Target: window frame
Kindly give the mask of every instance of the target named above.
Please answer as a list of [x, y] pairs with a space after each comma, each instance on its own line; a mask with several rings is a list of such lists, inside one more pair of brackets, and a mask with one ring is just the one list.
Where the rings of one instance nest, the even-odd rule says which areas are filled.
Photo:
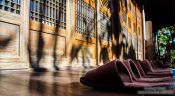
[[[44, 3], [43, 0], [31, 0], [30, 6], [30, 16], [30, 20], [42, 23], [48, 25], [54, 26], [65, 30], [67, 29], [67, 0], [46, 0]], [[42, 6], [42, 8], [40, 7], [38, 7], [39, 6]], [[31, 8], [32, 5], [33, 7], [34, 8]], [[43, 8], [44, 8], [46, 9], [43, 10]], [[31, 4], [32, 2], [33, 4], [33, 5]], [[36, 6], [34, 5], [39, 5]], [[33, 9], [32, 11], [31, 9], [32, 9]]]
[[85, 0], [75, 0], [75, 24], [76, 22], [75, 26], [75, 30], [77, 34], [78, 33], [82, 35], [89, 36], [91, 38], [96, 38], [95, 25], [95, 18], [96, 20], [95, 13], [96, 9], [92, 6], [84, 1]]

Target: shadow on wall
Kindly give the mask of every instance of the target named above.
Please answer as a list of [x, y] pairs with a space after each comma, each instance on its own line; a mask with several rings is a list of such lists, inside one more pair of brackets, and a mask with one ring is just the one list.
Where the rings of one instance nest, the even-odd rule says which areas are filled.
[[[84, 17], [83, 20], [83, 24], [85, 24], [85, 31], [82, 37], [83, 40], [81, 41], [80, 39], [81, 44], [73, 44], [72, 48], [71, 49], [70, 55], [71, 59], [71, 64], [76, 62], [74, 62], [75, 59], [77, 63], [82, 64], [82, 65], [84, 68], [88, 68], [92, 67], [90, 65], [90, 60], [92, 56], [92, 53], [88, 50], [89, 49], [82, 46], [85, 46], [84, 42], [85, 44], [86, 42], [86, 47], [88, 47], [90, 43], [91, 45], [92, 43], [92, 39], [93, 35], [92, 33], [94, 30], [94, 22], [96, 21], [92, 20], [94, 21], [90, 21], [88, 22]], [[81, 53], [81, 56], [78, 55]], [[81, 61], [80, 59], [81, 57]]]
[[[103, 30], [100, 30], [100, 34], [99, 38], [100, 50], [101, 48], [100, 53], [100, 61], [104, 62], [102, 63], [104, 64], [108, 63], [110, 60], [110, 56], [109, 58], [111, 45], [112, 39], [112, 30], [111, 17], [109, 17], [111, 18], [107, 17], [104, 16], [104, 17], [100, 19], [100, 23], [102, 23], [104, 19], [105, 21], [107, 18], [109, 18], [109, 19], [110, 20], [105, 22], [107, 22], [105, 26], [106, 26], [107, 30], [107, 32], [102, 33]], [[107, 42], [106, 46], [105, 44], [104, 46], [102, 42]], [[107, 37], [104, 36], [107, 35]]]
[[[13, 39], [14, 38], [13, 35], [9, 35], [8, 33], [8, 36], [5, 36], [1, 35], [1, 31], [0, 34], [0, 53], [4, 51], [6, 49], [7, 49], [8, 46]], [[1, 71], [0, 69], [0, 73], [1, 75]], [[1, 70], [1, 65], [0, 68]], [[0, 57], [1, 59], [1, 55]]]
[[135, 50], [132, 44], [131, 45], [129, 48], [128, 55], [129, 59], [137, 60], [136, 59], [136, 55]]
[[[46, 22], [45, 17], [46, 12], [47, 8], [46, 6], [48, 2], [45, 1], [47, 0], [43, 0], [43, 2], [44, 3], [40, 4], [39, 11], [40, 16], [39, 17], [40, 27], [39, 31], [36, 32], [38, 37], [37, 38], [37, 45], [36, 54], [35, 52], [35, 50], [33, 54], [32, 51], [35, 49], [32, 49], [31, 42], [33, 41], [31, 41], [34, 37], [31, 36], [31, 32], [30, 31], [29, 46], [28, 44], [29, 57], [31, 68], [33, 68], [35, 72], [36, 71], [45, 71], [43, 72], [47, 71], [47, 69], [42, 67], [41, 68], [41, 63], [44, 63], [40, 61], [42, 60], [40, 59], [43, 59], [45, 55], [48, 55], [43, 51], [47, 48], [44, 47], [49, 45], [44, 44], [47, 43], [43, 40], [46, 39], [42, 36], [47, 33], [44, 33], [44, 28], [45, 24], [42, 22]], [[58, 31], [60, 26], [60, 24], [59, 26], [61, 16], [60, 11], [59, 12], [55, 14], [57, 19], [55, 23], [55, 28], [53, 34], [48, 34], [52, 36], [52, 40], [54, 40], [48, 43], [52, 43], [54, 44], [50, 46], [48, 46], [52, 48], [53, 46], [53, 54], [52, 52], [53, 60], [53, 67], [55, 70], [59, 70], [59, 68], [57, 66], [58, 60], [57, 56], [58, 56], [56, 52], [57, 50], [57, 46], [59, 31]], [[36, 55], [37, 56], [33, 56], [35, 53]], [[51, 51], [50, 52], [51, 54]]]
[[[114, 37], [112, 44], [113, 50], [113, 54], [114, 52], [115, 57], [119, 59], [121, 57], [122, 53], [123, 50], [123, 59], [136, 59], [136, 56], [135, 49], [134, 49], [132, 44], [129, 46], [128, 45], [128, 41], [125, 35], [124, 34], [123, 32], [122, 34], [122, 29], [120, 15], [120, 10], [121, 6], [120, 5], [120, 1], [118, 0], [112, 0], [113, 7], [111, 7], [113, 11], [112, 12], [112, 21], [111, 19], [113, 29], [112, 33], [113, 39]], [[126, 9], [126, 13], [127, 11], [127, 1], [126, 2], [125, 0], [124, 5]], [[127, 50], [127, 48], [128, 49], [128, 53]], [[116, 21], [118, 22], [115, 22]], [[129, 50], [128, 48], [129, 47]]]
[[113, 8], [112, 6], [113, 9], [110, 10], [114, 10], [112, 12], [112, 18], [111, 23], [112, 21], [112, 29], [113, 27], [112, 31], [113, 29], [112, 35], [114, 39], [113, 38], [112, 44], [112, 48], [113, 46], [112, 50], [113, 52], [112, 53], [116, 56], [114, 57], [119, 58], [121, 54], [122, 45], [120, 43], [120, 38], [119, 40], [121, 33], [121, 27], [120, 16], [119, 12], [120, 14], [120, 1], [118, 0], [111, 0], [113, 1], [109, 4], [112, 4]]
[[56, 19], [56, 24], [54, 36], [55, 37], [54, 39], [54, 43], [53, 47], [54, 45], [53, 50], [53, 58], [54, 58], [53, 62], [53, 66], [55, 70], [59, 70], [59, 68], [57, 64], [58, 64], [57, 61], [60, 61], [61, 58], [58, 58], [57, 49], [58, 44], [57, 46], [58, 42], [57, 44], [58, 40], [58, 38], [60, 25], [61, 19], [64, 19], [60, 17], [62, 16], [61, 15], [60, 10], [56, 15], [57, 21]]
[[[31, 49], [32, 45], [31, 47], [30, 42], [32, 42], [31, 40], [35, 37], [31, 37], [31, 32], [28, 34], [30, 34], [29, 43], [29, 48], [28, 46], [29, 54], [29, 58], [31, 66], [34, 70], [35, 71], [48, 71], [44, 68], [41, 68], [40, 63], [41, 60], [44, 54], [43, 52], [44, 48], [43, 48], [45, 44], [44, 40], [42, 35], [44, 34], [42, 32], [44, 28], [44, 24], [41, 22], [44, 20], [44, 16], [42, 15], [40, 17], [39, 15], [40, 28], [38, 32], [37, 30], [38, 34], [37, 32], [38, 36], [37, 34], [38, 38], [37, 36], [37, 42], [36, 40], [37, 44], [36, 57], [33, 57], [33, 54], [31, 53], [32, 51], [32, 47]], [[42, 14], [45, 14], [46, 6], [45, 8], [46, 4], [46, 0], [44, 0], [43, 3], [43, 8], [40, 7], [39, 9], [39, 13]]]
[[[71, 63], [72, 63], [74, 59], [78, 60], [78, 53], [81, 49], [83, 45], [82, 44], [78, 46], [74, 45], [72, 46], [70, 55], [71, 57]], [[77, 62], [78, 62], [78, 61], [77, 60]]]
[[124, 60], [129, 59], [128, 52], [127, 51], [128, 45], [128, 41], [125, 35], [123, 33], [122, 37], [123, 41], [122, 39], [122, 44], [121, 44], [123, 47], [123, 58]]
[[[9, 36], [2, 36], [0, 35], [0, 50], [2, 50], [6, 48], [12, 39], [13, 37], [10, 35]], [[0, 33], [1, 34], [1, 33]]]
[[[112, 52], [115, 57], [118, 58], [120, 57], [122, 52], [122, 48], [124, 48], [123, 53], [126, 53], [122, 56], [124, 56], [124, 58], [131, 58], [128, 54], [136, 55], [132, 45], [129, 49], [131, 50], [127, 55], [126, 48], [127, 46], [128, 48], [128, 44], [123, 42], [121, 38], [126, 39], [126, 36], [123, 36], [121, 32], [122, 27], [121, 29], [120, 14], [120, 1], [118, 0], [112, 0], [109, 5], [112, 13], [112, 15], [110, 19], [111, 25], [107, 24], [105, 25], [111, 30], [109, 31], [108, 32], [108, 39], [107, 41], [109, 45], [110, 41], [111, 39], [112, 47]], [[44, 41], [43, 34], [44, 25], [43, 23], [44, 17], [45, 16], [41, 15], [39, 19], [40, 21], [40, 31], [38, 31], [37, 49], [36, 54], [36, 60], [32, 58], [32, 53], [31, 55], [32, 48], [31, 50], [31, 46], [29, 43], [29, 54], [31, 67], [36, 71], [46, 71], [46, 69], [40, 67], [41, 60], [44, 56], [45, 55], [44, 50], [44, 46], [46, 45]], [[81, 63], [84, 68], [86, 68], [90, 67], [90, 60], [92, 56], [92, 54], [90, 51], [90, 50], [83, 48], [84, 44], [83, 43], [78, 45], [73, 44], [72, 48], [71, 48], [69, 56], [70, 56], [71, 62], [69, 63], [71, 63], [76, 59], [78, 63], [79, 57], [78, 55], [81, 50], [82, 52], [82, 54], [81, 59], [82, 57]], [[57, 23], [54, 31], [54, 35], [52, 34], [54, 38], [53, 44], [53, 51], [52, 55], [54, 60], [53, 61], [53, 67], [56, 69], [54, 70], [59, 70], [59, 68], [57, 66], [58, 62], [57, 62], [59, 59], [57, 53], [57, 46], [59, 31], [60, 24], [59, 26], [61, 15], [59, 11], [56, 15], [57, 18], [56, 23]], [[92, 43], [92, 31], [94, 31], [93, 27], [91, 26], [96, 26], [93, 24], [97, 24], [95, 20], [89, 22], [84, 18], [83, 17], [83, 21], [85, 25], [85, 31], [83, 35], [84, 41], [88, 47], [88, 44]], [[102, 59], [103, 63], [109, 62], [109, 54], [108, 50], [109, 46], [105, 47], [99, 46], [101, 47], [100, 58]], [[39, 12], [41, 14], [45, 14], [46, 10], [46, 0], [43, 0], [44, 2]], [[31, 36], [29, 42], [33, 39], [32, 38]], [[98, 41], [102, 42], [101, 39]], [[132, 57], [135, 58], [135, 56]], [[98, 21], [97, 22], [101, 22], [99, 21]]]
[[103, 64], [105, 64], [109, 62], [110, 61], [109, 56], [108, 48], [106, 46], [102, 48], [101, 49], [100, 56], [100, 60], [102, 60]]
[[[107, 33], [107, 40], [108, 44], [107, 46], [103, 46], [102, 43], [104, 41], [100, 38], [104, 38], [105, 37], [104, 35], [100, 35], [98, 39], [99, 39], [100, 46], [101, 50], [100, 51], [100, 59], [104, 64], [110, 61], [109, 56], [109, 44], [112, 43], [112, 52], [115, 57], [118, 58], [121, 56], [122, 50], [123, 52], [123, 58], [125, 59], [132, 58], [136, 58], [135, 49], [134, 50], [132, 43], [131, 46], [128, 46], [128, 42], [126, 36], [121, 33], [122, 29], [120, 19], [120, 10], [121, 6], [120, 5], [120, 1], [118, 0], [113, 0], [109, 2], [110, 9], [112, 13], [112, 15], [110, 19], [110, 23], [112, 24], [107, 23], [106, 26], [109, 30]], [[79, 46], [72, 46], [71, 52], [70, 54], [71, 58], [71, 62], [75, 59], [79, 60], [78, 59], [78, 54], [80, 50], [81, 50], [83, 45], [80, 44]], [[88, 43], [92, 41], [90, 34], [92, 30], [88, 28], [92, 25], [90, 24], [87, 25], [87, 22], [85, 18], [83, 18], [83, 20], [86, 25], [86, 33], [88, 34], [82, 35], [86, 37], [86, 43]], [[82, 63], [84, 67], [85, 64], [84, 63], [85, 59], [88, 59], [87, 62], [89, 59], [91, 59], [83, 55], [83, 59]], [[127, 8], [127, 0], [124, 4], [125, 8]], [[102, 18], [96, 22], [100, 22], [106, 18]], [[93, 22], [92, 23], [93, 25]], [[126, 42], [123, 42], [124, 41]]]
[[[45, 19], [44, 15], [40, 15], [42, 16], [39, 16], [40, 24], [40, 30], [38, 31], [37, 48], [37, 52], [32, 54], [32, 50], [30, 43], [28, 49], [29, 53], [29, 57], [31, 66], [34, 70], [35, 71], [47, 71], [46, 69], [41, 67], [41, 61], [44, 57], [46, 54], [44, 52], [45, 48], [44, 48], [46, 45], [44, 41], [44, 37], [43, 37], [45, 33], [43, 31], [45, 24], [43, 24], [44, 19]], [[53, 66], [55, 70], [59, 70], [58, 65], [59, 62], [56, 61], [59, 61], [57, 50], [58, 44], [59, 29], [60, 27], [59, 23], [62, 23], [60, 19], [61, 19], [61, 11], [57, 11], [59, 12], [55, 14], [57, 18], [56, 22], [56, 26], [54, 32], [54, 34], [52, 34], [52, 37], [54, 37], [53, 44], [53, 54], [52, 52], [53, 59]], [[89, 65], [86, 66], [85, 62], [86, 63], [90, 64], [90, 57], [92, 57], [92, 55], [89, 51], [89, 50], [83, 48], [83, 50], [81, 50], [82, 49], [82, 45], [81, 44], [77, 46], [73, 45], [69, 56], [71, 57], [71, 62], [75, 59], [79, 60], [78, 59], [78, 54], [80, 50], [83, 52], [82, 53], [82, 64], [85, 68], [91, 65]], [[83, 18], [83, 21], [86, 27], [85, 32], [86, 34], [83, 35], [83, 38], [85, 38], [87, 45], [92, 42], [92, 36], [91, 31], [93, 30], [94, 22], [95, 21], [90, 21], [90, 23], [88, 23], [86, 19]], [[41, 14], [45, 14], [45, 13], [47, 9], [46, 8], [47, 3], [46, 0], [41, 4], [39, 5], [42, 6], [44, 7], [40, 7], [39, 12]], [[36, 59], [31, 55], [36, 54]], [[31, 41], [33, 37], [30, 37], [30, 40], [28, 41]], [[31, 36], [31, 32], [30, 35]], [[88, 53], [88, 57], [87, 55]]]

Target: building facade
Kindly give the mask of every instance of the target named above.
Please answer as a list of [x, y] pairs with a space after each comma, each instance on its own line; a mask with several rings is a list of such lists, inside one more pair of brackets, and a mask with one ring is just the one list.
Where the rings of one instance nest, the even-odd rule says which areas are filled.
[[114, 0], [0, 0], [0, 69], [17, 69], [34, 67], [41, 67], [50, 69], [65, 68], [70, 67], [74, 68], [78, 68], [82, 67], [87, 68], [103, 64], [115, 59], [119, 59], [124, 60], [129, 58], [136, 59], [143, 59], [143, 46], [142, 15], [141, 10], [133, 0], [119, 0], [118, 2]]

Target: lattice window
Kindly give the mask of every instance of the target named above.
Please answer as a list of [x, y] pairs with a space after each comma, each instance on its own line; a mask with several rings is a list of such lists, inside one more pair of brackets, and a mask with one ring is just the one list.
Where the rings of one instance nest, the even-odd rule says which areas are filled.
[[8, 11], [9, 12], [17, 14], [20, 14], [21, 2], [21, 0], [0, 0], [0, 10]]
[[101, 6], [105, 6], [108, 7], [109, 5], [109, 0], [100, 0]]
[[41, 23], [55, 26], [58, 26], [59, 28], [66, 29], [66, 0], [31, 0], [30, 5], [30, 19]]
[[134, 19], [136, 19], [136, 12], [135, 5], [133, 3], [131, 9], [131, 14]]
[[79, 32], [81, 34], [88, 35], [89, 37], [93, 37], [97, 36], [95, 34], [95, 26], [94, 28], [95, 22], [95, 9], [88, 4], [83, 1], [85, 0], [76, 0], [76, 32]]
[[110, 32], [111, 30], [111, 28], [110, 17], [109, 17], [101, 12], [100, 15], [100, 22], [101, 20], [100, 25], [100, 36], [102, 40], [110, 40], [111, 36]]
[[125, 37], [123, 38], [127, 38], [128, 36], [128, 31], [126, 26], [122, 26], [122, 30], [123, 34]]

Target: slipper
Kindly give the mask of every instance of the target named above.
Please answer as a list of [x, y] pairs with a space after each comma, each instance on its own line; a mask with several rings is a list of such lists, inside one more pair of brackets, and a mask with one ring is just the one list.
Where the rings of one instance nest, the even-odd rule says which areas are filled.
[[124, 62], [124, 65], [125, 63], [130, 72], [132, 76], [133, 80], [141, 82], [153, 82], [151, 83], [160, 82], [165, 82], [170, 83], [168, 82], [172, 80], [172, 78], [171, 77], [157, 78], [147, 78], [142, 76], [140, 71], [139, 70], [139, 69], [135, 63], [130, 59], [126, 60]]
[[84, 75], [84, 76], [80, 78], [80, 82], [85, 85], [88, 86], [96, 88], [124, 88], [144, 89], [146, 87], [157, 87], [170, 85], [167, 83], [148, 83], [138, 82], [133, 80], [130, 73], [125, 64], [118, 60], [114, 60], [110, 62], [99, 67], [95, 69], [91, 70]]
[[170, 65], [169, 64], [165, 64], [161, 61], [157, 60], [155, 62], [159, 68], [170, 68]]
[[172, 76], [168, 76], [154, 75], [148, 75], [146, 69], [143, 67], [141, 65], [142, 62], [139, 60], [134, 60], [134, 62], [138, 69], [142, 77], [149, 78], [172, 78]]
[[163, 68], [159, 69], [161, 68], [156, 68], [156, 66], [154, 65], [157, 65], [153, 63], [153, 61], [146, 60], [148, 64], [149, 63], [152, 67], [153, 69], [153, 73], [154, 71], [157, 72], [170, 72], [171, 70], [171, 68]]
[[[170, 68], [158, 69], [153, 69], [155, 68], [154, 64], [150, 61], [148, 60], [144, 60], [151, 68], [152, 70], [150, 71], [155, 72], [163, 72], [170, 73], [171, 69]], [[154, 67], [153, 68], [153, 66], [154, 66]]]
[[162, 69], [162, 71], [158, 70], [154, 70], [151, 65], [147, 60], [144, 60], [140, 63], [143, 69], [143, 66], [146, 71], [146, 74], [150, 75], [154, 75], [167, 76], [171, 76], [171, 72], [167, 71], [163, 71]]
[[[152, 62], [156, 65], [157, 69], [167, 69], [171, 70], [172, 68], [171, 69], [170, 65], [166, 65], [162, 63], [164, 62], [160, 61], [157, 60]], [[158, 67], [161, 66], [163, 67]]]

